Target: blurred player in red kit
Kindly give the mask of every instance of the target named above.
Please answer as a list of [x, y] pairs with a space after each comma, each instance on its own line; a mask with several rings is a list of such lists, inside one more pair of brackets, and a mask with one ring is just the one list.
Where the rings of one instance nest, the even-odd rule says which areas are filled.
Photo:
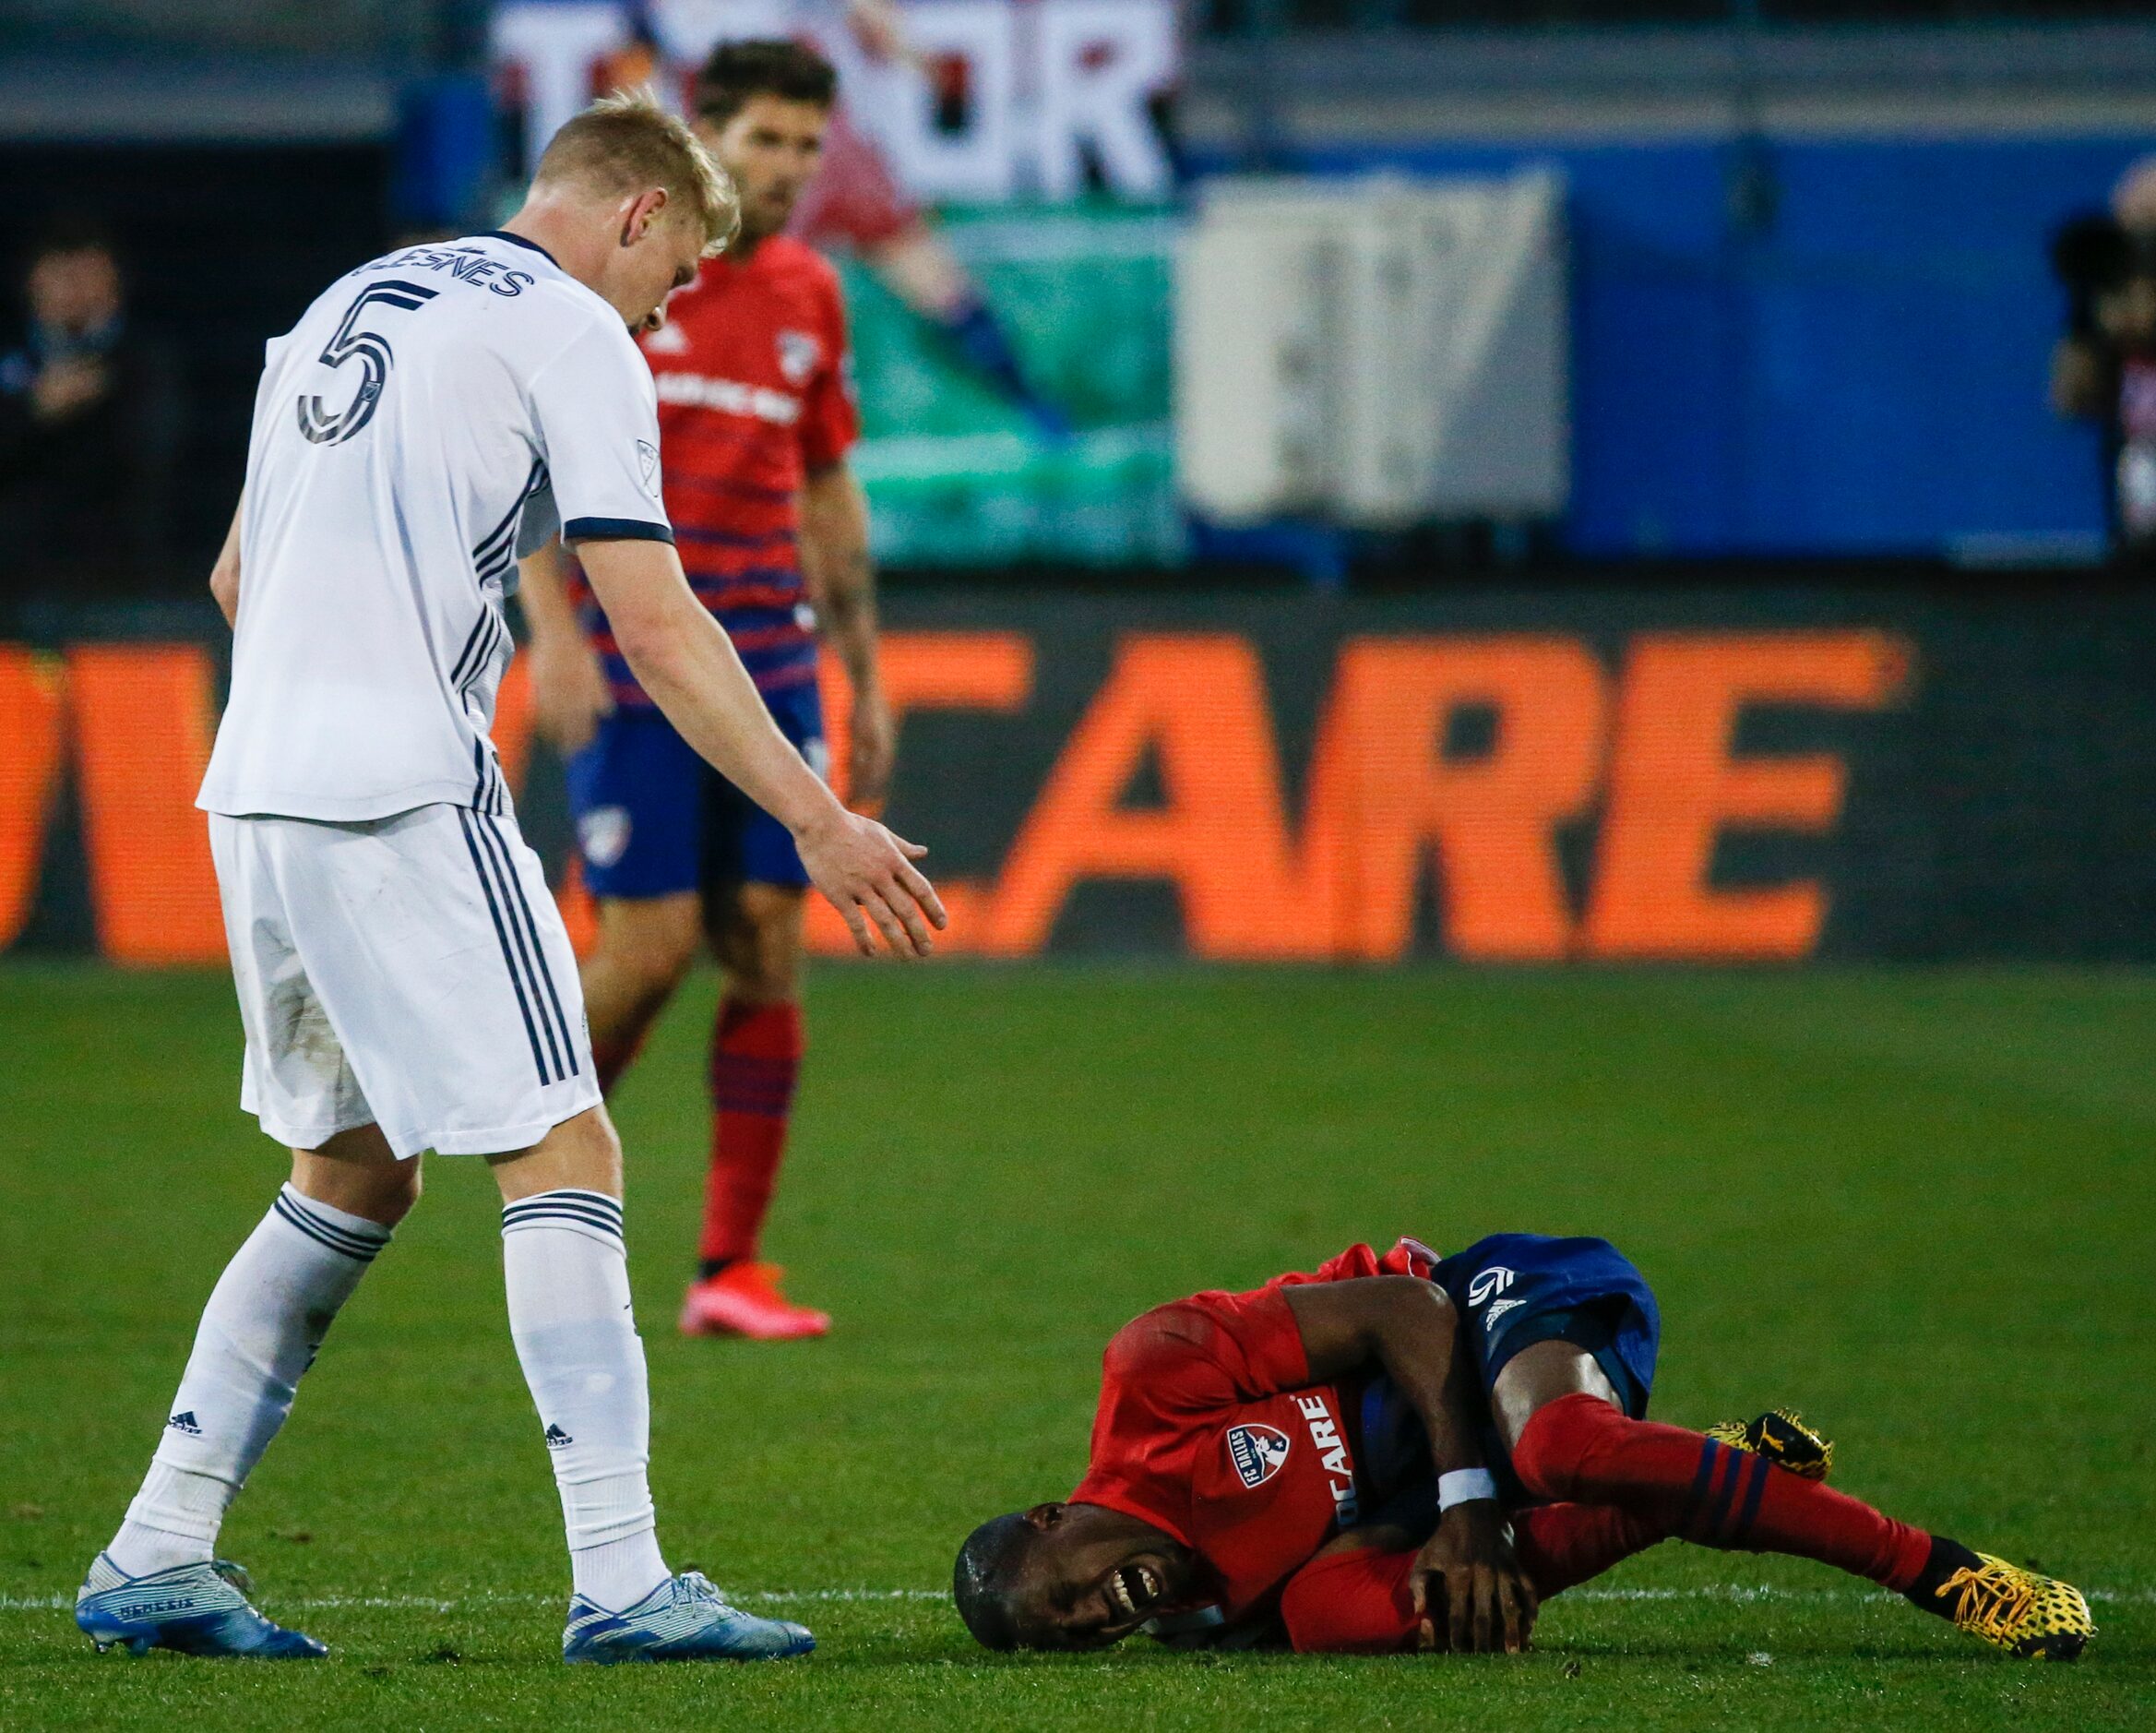
[[939, 101], [952, 100], [954, 66], [925, 62], [909, 42], [901, 8], [891, 0], [719, 0], [719, 4], [661, 10], [630, 18], [631, 37], [602, 63], [596, 83], [601, 90], [632, 90], [665, 78], [668, 56], [687, 61], [704, 54], [714, 29], [726, 39], [795, 40], [830, 63], [838, 71], [840, 93], [828, 113], [818, 169], [791, 209], [784, 233], [828, 254], [852, 254], [920, 318], [942, 334], [959, 359], [1020, 412], [1037, 432], [1059, 440], [1072, 431], [1068, 415], [1034, 387], [1006, 329], [976, 281], [900, 182], [877, 137], [874, 111], [911, 100], [911, 90], [894, 87], [890, 74], [901, 66], [920, 66]]
[[[821, 770], [826, 747], [816, 678], [818, 632], [843, 664], [853, 691], [848, 796], [857, 807], [880, 805], [891, 769], [893, 730], [876, 671], [875, 596], [864, 498], [846, 460], [859, 424], [848, 373], [843, 301], [833, 268], [782, 230], [817, 164], [836, 94], [833, 69], [812, 50], [789, 41], [723, 43], [698, 79], [697, 129], [740, 190], [741, 234], [668, 305], [666, 323], [641, 340], [657, 385], [662, 450], [649, 456], [693, 589], [726, 628], [781, 731]], [[709, 1063], [713, 1133], [698, 1271], [681, 1314], [684, 1332], [780, 1340], [824, 1334], [828, 1315], [790, 1302], [759, 1251], [760, 1231], [783, 1153], [804, 1036], [800, 1001], [805, 875], [788, 833], [698, 760], [637, 685], [589, 588], [551, 552], [528, 562], [522, 581], [540, 723], [565, 751], [583, 868], [600, 906], [599, 942], [582, 974], [601, 1084], [611, 1090], [706, 941], [724, 976]]]
[[1659, 1343], [1659, 1309], [1640, 1273], [1604, 1240], [1499, 1233], [1446, 1259], [1406, 1238], [1382, 1258], [1360, 1244], [1308, 1274], [1289, 1274], [1245, 1295], [1212, 1291], [1144, 1313], [1109, 1343], [1087, 1475], [1068, 1500], [992, 1519], [967, 1539], [954, 1572], [954, 1595], [967, 1628], [987, 1647], [1102, 1648], [1140, 1629], [1184, 1645], [1285, 1643], [1303, 1652], [1512, 1651], [1528, 1646], [1540, 1602], [1664, 1539], [1810, 1558], [1876, 1582], [1999, 1648], [2031, 1658], [2075, 1659], [2093, 1631], [2085, 1599], [2071, 1586], [1900, 1523], [1823, 1484], [1833, 1449], [1786, 1411], [1696, 1431], [1645, 1420]]
[[[965, 363], [1020, 410], [1038, 431], [1059, 439], [1070, 432], [1068, 417], [1032, 385], [1008, 336], [977, 283], [932, 226], [919, 204], [906, 194], [871, 132], [851, 112], [859, 93], [835, 110], [824, 168], [792, 216], [788, 232], [826, 251], [851, 249], [919, 317], [941, 331]], [[907, 40], [901, 8], [890, 0], [797, 0], [788, 8], [794, 29], [865, 86], [876, 69], [917, 59]], [[932, 87], [943, 84], [947, 69], [925, 66]]]

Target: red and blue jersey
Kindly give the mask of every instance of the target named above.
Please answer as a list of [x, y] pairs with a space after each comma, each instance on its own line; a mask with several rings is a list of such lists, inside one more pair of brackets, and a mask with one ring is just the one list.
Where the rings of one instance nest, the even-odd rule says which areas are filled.
[[[1282, 1292], [1289, 1285], [1398, 1273], [1429, 1274], [1433, 1260], [1416, 1242], [1405, 1240], [1382, 1258], [1358, 1244], [1308, 1274], [1286, 1274], [1250, 1293], [1207, 1292], [1148, 1312], [1120, 1331], [1106, 1349], [1088, 1474], [1070, 1497], [1123, 1512], [1162, 1530], [1199, 1555], [1211, 1576], [1209, 1612], [1230, 1626], [1269, 1613], [1287, 1581], [1344, 1527], [1354, 1524], [1369, 1494], [1361, 1423], [1362, 1380], [1318, 1383], [1310, 1375], [1299, 1327]], [[1167, 1626], [1197, 1608], [1165, 1608]]]
[[[813, 684], [816, 669], [815, 624], [798, 550], [799, 495], [805, 477], [841, 460], [858, 435], [858, 415], [849, 378], [843, 305], [837, 273], [815, 250], [787, 236], [774, 236], [739, 258], [730, 254], [705, 262], [696, 281], [671, 299], [666, 326], [641, 339], [658, 398], [663, 498], [685, 573], [697, 595], [725, 628], [759, 689], [768, 694]], [[649, 708], [579, 569], [571, 592], [584, 627], [600, 654], [618, 704]]]
[[[1206, 1569], [1190, 1602], [1159, 1609], [1150, 1628], [1170, 1642], [1203, 1642], [1266, 1627], [1298, 1578], [1340, 1533], [1387, 1509], [1405, 1524], [1410, 1495], [1427, 1494], [1426, 1521], [1435, 1518], [1435, 1475], [1420, 1421], [1379, 1367], [1324, 1383], [1314, 1379], [1286, 1289], [1304, 1284], [1404, 1274], [1436, 1283], [1452, 1300], [1485, 1398], [1510, 1353], [1539, 1339], [1537, 1323], [1562, 1313], [1568, 1341], [1585, 1340], [1579, 1309], [1595, 1309], [1609, 1323], [1603, 1347], [1590, 1349], [1635, 1418], [1644, 1416], [1659, 1342], [1659, 1309], [1641, 1273], [1604, 1240], [1500, 1233], [1441, 1261], [1423, 1243], [1405, 1237], [1381, 1256], [1359, 1243], [1308, 1273], [1286, 1273], [1251, 1293], [1205, 1292], [1141, 1315], [1109, 1343], [1087, 1473], [1071, 1500], [1114, 1508], [1164, 1531], [1199, 1556]], [[1356, 1647], [1393, 1648], [1414, 1640], [1402, 1553], [1356, 1611]], [[1479, 1441], [1517, 1527], [1531, 1518], [1495, 1428], [1484, 1424]], [[1544, 1594], [1582, 1579], [1551, 1558], [1552, 1532], [1531, 1537]], [[1312, 1633], [1289, 1618], [1289, 1633], [1300, 1647]], [[1330, 1578], [1317, 1597], [1324, 1602], [1346, 1579]]]

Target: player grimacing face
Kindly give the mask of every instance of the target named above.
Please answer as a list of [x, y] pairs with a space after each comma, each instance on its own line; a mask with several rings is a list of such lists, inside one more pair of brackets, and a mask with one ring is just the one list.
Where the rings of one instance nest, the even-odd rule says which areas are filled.
[[1201, 1571], [1197, 1557], [1166, 1533], [1125, 1513], [1094, 1504], [1056, 1502], [1037, 1506], [1023, 1514], [1036, 1536], [1012, 1585], [1008, 1605], [1024, 1647], [1080, 1650], [1107, 1647], [1134, 1632], [1158, 1613], [1191, 1600]]
[[830, 111], [816, 103], [766, 93], [751, 96], [722, 126], [699, 121], [696, 130], [734, 182], [741, 200], [742, 224], [737, 248], [744, 251], [783, 228], [820, 162]]

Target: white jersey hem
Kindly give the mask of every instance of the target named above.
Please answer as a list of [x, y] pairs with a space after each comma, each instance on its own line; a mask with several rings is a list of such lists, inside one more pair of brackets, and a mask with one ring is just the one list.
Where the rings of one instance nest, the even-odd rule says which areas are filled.
[[[439, 1155], [497, 1155], [525, 1150], [539, 1142], [555, 1127], [601, 1104], [602, 1096], [595, 1080], [585, 1079], [567, 1103], [540, 1118], [506, 1127], [464, 1130], [443, 1135], [419, 1134], [412, 1150], [432, 1149]], [[391, 1138], [392, 1148], [399, 1148], [397, 1139]]]
[[[568, 1104], [539, 1118], [507, 1126], [436, 1133], [423, 1130], [401, 1131], [382, 1126], [383, 1135], [399, 1161], [409, 1160], [429, 1150], [439, 1155], [497, 1155], [525, 1150], [539, 1142], [556, 1126], [600, 1104], [603, 1098], [594, 1081], [573, 1094]], [[258, 1109], [251, 1109], [264, 1133], [290, 1149], [315, 1150], [336, 1135], [378, 1122], [370, 1115], [328, 1127], [293, 1125]]]
[[243, 1099], [242, 1109], [256, 1117], [264, 1134], [289, 1149], [314, 1152], [335, 1137], [375, 1123], [372, 1114], [363, 1114], [325, 1125], [302, 1125], [283, 1119]]

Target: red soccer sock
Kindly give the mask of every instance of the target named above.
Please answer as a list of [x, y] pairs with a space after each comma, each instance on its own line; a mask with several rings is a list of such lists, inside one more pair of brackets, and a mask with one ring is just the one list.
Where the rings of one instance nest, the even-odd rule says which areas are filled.
[[1539, 1498], [1618, 1507], [1662, 1526], [1667, 1533], [1717, 1548], [1778, 1552], [1817, 1560], [1901, 1593], [1916, 1581], [1930, 1553], [1931, 1536], [1840, 1492], [1685, 1428], [1630, 1419], [1597, 1396], [1578, 1392], [1539, 1408], [1519, 1434], [1511, 1461], [1526, 1489]]
[[1305, 1565], [1292, 1577], [1281, 1593], [1280, 1610], [1292, 1647], [1299, 1653], [1361, 1654], [1394, 1653], [1416, 1648], [1417, 1627], [1408, 1579], [1416, 1553], [1362, 1548], [1329, 1553]]
[[1559, 1502], [1516, 1512], [1511, 1516], [1516, 1555], [1541, 1599], [1544, 1600], [1605, 1572], [1620, 1561], [1669, 1537], [1669, 1529], [1650, 1518], [1612, 1506]]
[[[1305, 1653], [1393, 1653], [1417, 1647], [1417, 1628], [1408, 1577], [1417, 1553], [1364, 1548], [1328, 1554], [1298, 1571], [1283, 1590], [1280, 1609], [1293, 1649]], [[1666, 1537], [1666, 1531], [1650, 1520], [1610, 1507], [1558, 1504], [1516, 1512], [1510, 1516], [1516, 1554], [1542, 1600], [1593, 1577]]]
[[794, 1089], [804, 1048], [804, 1026], [800, 1008], [793, 1004], [755, 1005], [722, 999], [714, 1028], [709, 1073], [714, 1125], [699, 1259], [707, 1265], [756, 1258], [760, 1231], [784, 1151]]

